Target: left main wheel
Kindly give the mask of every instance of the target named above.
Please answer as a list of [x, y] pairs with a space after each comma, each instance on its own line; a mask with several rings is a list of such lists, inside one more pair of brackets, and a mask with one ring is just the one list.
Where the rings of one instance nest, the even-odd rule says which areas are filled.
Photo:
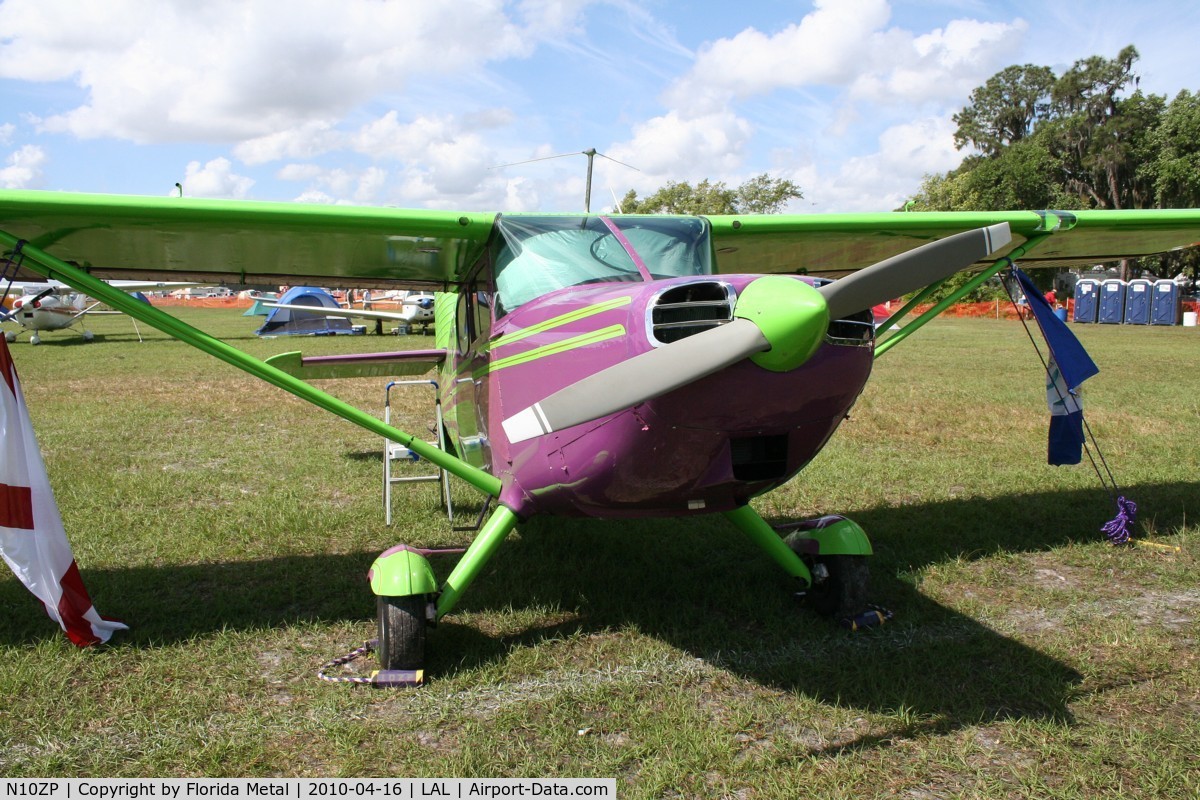
[[378, 651], [381, 670], [420, 670], [424, 669], [426, 624], [425, 612], [427, 601], [424, 595], [377, 598]]

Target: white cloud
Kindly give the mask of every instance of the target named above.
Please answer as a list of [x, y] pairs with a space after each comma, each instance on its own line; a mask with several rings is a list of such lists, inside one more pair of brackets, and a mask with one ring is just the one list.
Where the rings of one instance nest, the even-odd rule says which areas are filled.
[[[822, 211], [888, 206], [894, 198], [915, 190], [924, 174], [951, 169], [961, 161], [946, 129], [950, 115], [963, 106], [971, 90], [1005, 65], [1027, 35], [1028, 25], [1018, 18], [1005, 23], [956, 18], [936, 28], [914, 31], [891, 24], [891, 5], [885, 0], [818, 0], [804, 17], [771, 33], [749, 28], [701, 47], [692, 66], [661, 95], [670, 111], [636, 129], [634, 139], [620, 150], [635, 164], [648, 160], [656, 172], [668, 165], [678, 172], [671, 177], [691, 174], [685, 152], [694, 153], [706, 176], [735, 183], [769, 168], [764, 161], [742, 157], [760, 147], [763, 137], [777, 143], [776, 154], [812, 149], [802, 167], [774, 159], [770, 167], [773, 176], [805, 174], [800, 186]], [[707, 133], [703, 147], [688, 139], [692, 123]], [[719, 137], [712, 133], [739, 129], [746, 135]], [[664, 154], [674, 148], [682, 156], [672, 161]]]
[[702, 49], [692, 68], [663, 95], [666, 103], [673, 108], [709, 111], [739, 100], [784, 89], [815, 87], [849, 92], [852, 98], [886, 104], [912, 103], [934, 98], [963, 97], [1001, 67], [1029, 27], [1022, 19], [1007, 23], [955, 20], [924, 35], [886, 26], [890, 18], [890, 5], [884, 0], [817, 0], [811, 14], [771, 35], [749, 27], [733, 37], [720, 39]]
[[643, 189], [652, 189], [662, 185], [664, 179], [687, 180], [717, 179], [740, 168], [744, 149], [752, 134], [752, 129], [747, 121], [728, 111], [693, 117], [673, 111], [635, 126], [633, 138], [628, 142], [612, 146], [607, 153], [610, 157], [635, 167], [641, 174], [631, 173], [626, 167], [597, 161], [597, 169], [620, 185], [639, 185]]
[[309, 189], [294, 198], [294, 202], [303, 203], [322, 204], [331, 205], [336, 204], [335, 199], [325, 193], [315, 189]]
[[61, 0], [8, 0], [0, 5], [0, 76], [36, 80], [73, 80], [88, 91], [86, 104], [42, 120], [43, 128], [87, 138], [107, 136], [142, 142], [254, 139], [341, 115], [381, 93], [401, 90], [413, 77], [478, 68], [491, 60], [529, 55], [537, 41], [508, 18], [501, 0], [429, 0], [398, 3], [345, 0], [334, 9], [322, 0], [212, 0], [203, 3], [135, 0], [94, 6]]
[[418, 117], [410, 122], [400, 122], [398, 113], [393, 111], [362, 127], [350, 140], [351, 146], [357, 151], [378, 160], [400, 161], [408, 172], [422, 174], [425, 179], [421, 185], [428, 185], [437, 195], [464, 196], [474, 191], [489, 178], [489, 168], [497, 165], [499, 158], [494, 149], [487, 145], [483, 135], [487, 129], [507, 123], [512, 116], [502, 110], [494, 110], [464, 118], [451, 115]]
[[[207, 154], [189, 173], [189, 193], [433, 207], [576, 210], [584, 193], [585, 160], [580, 156], [501, 170], [494, 166], [594, 147], [640, 172], [597, 158], [593, 183], [594, 208], [631, 188], [648, 193], [671, 180], [740, 182], [762, 172], [796, 181], [807, 195], [796, 210], [849, 210], [882, 207], [916, 189], [922, 175], [958, 164], [944, 128], [975, 87], [1009, 63], [1045, 63], [1062, 67], [1088, 54], [1115, 55], [1108, 39], [1133, 29], [1146, 66], [1175, 80], [1158, 91], [1179, 91], [1181, 41], [1198, 12], [1153, 0], [1149, 11], [1104, 0], [1093, 14], [1071, 16], [1058, 7], [1037, 10], [1025, 0], [983, 5], [974, 0], [903, 4], [882, 0], [818, 0], [737, 11], [710, 0], [685, 9], [634, 0], [347, 0], [334, 8], [325, 0], [111, 0], [101, 4], [62, 0], [0, 0], [0, 88], [10, 112], [0, 118], [0, 167], [9, 183], [69, 175], [71, 188], [159, 188], [164, 163], [172, 173], [198, 152]], [[53, 172], [31, 155], [3, 159], [25, 141], [54, 153]], [[70, 136], [119, 138], [97, 160]]]
[[952, 100], [962, 104], [972, 91], [1002, 67], [1028, 29], [1026, 21], [1018, 19], [1010, 23], [995, 23], [972, 20], [955, 20], [927, 34], [917, 36], [890, 34], [889, 63], [880, 63], [877, 70], [865, 72], [856, 79], [851, 89], [852, 96], [868, 102], [890, 104], [909, 104], [935, 100]]
[[6, 160], [6, 166], [0, 169], [0, 187], [11, 189], [33, 188], [39, 184], [42, 178], [42, 168], [48, 159], [42, 148], [34, 145], [25, 145], [10, 155]]
[[184, 196], [214, 198], [245, 198], [254, 183], [253, 179], [235, 174], [230, 161], [224, 158], [216, 158], [202, 165], [198, 160], [188, 163], [182, 184]]
[[540, 39], [559, 38], [579, 31], [581, 13], [593, 0], [522, 0], [519, 4], [519, 12], [527, 28], [527, 34]]
[[233, 149], [234, 155], [244, 163], [254, 165], [278, 160], [311, 158], [339, 148], [345, 144], [345, 137], [333, 129], [329, 122], [322, 120], [314, 120], [289, 129], [275, 132], [239, 143]]
[[663, 100], [674, 109], [696, 108], [704, 114], [722, 107], [731, 100], [769, 92], [778, 88], [825, 84], [843, 85], [849, 83], [873, 59], [874, 37], [890, 16], [886, 0], [817, 0], [814, 11], [772, 36], [749, 27], [732, 38], [722, 38], [701, 49], [690, 72], [668, 90]]
[[308, 164], [294, 163], [285, 165], [277, 171], [276, 177], [282, 180], [293, 181], [315, 181], [322, 175], [323, 169], [319, 166], [315, 164]]
[[[537, 194], [527, 186], [508, 186], [509, 175], [494, 168], [503, 160], [486, 140], [489, 130], [509, 124], [513, 115], [505, 109], [486, 109], [458, 116], [453, 114], [422, 116], [402, 122], [399, 112], [391, 111], [351, 132], [337, 133], [313, 125], [314, 139], [336, 138], [342, 151], [331, 167], [302, 161], [288, 163], [276, 170], [276, 178], [305, 184], [299, 196], [319, 202], [343, 202], [460, 207], [471, 205], [494, 207], [512, 200], [524, 208], [537, 208], [530, 198]], [[307, 140], [305, 131], [296, 130], [293, 135], [280, 135], [255, 142], [253, 147], [237, 151], [259, 160], [290, 153], [303, 159], [305, 147], [296, 144]]]
[[504, 182], [504, 197], [501, 205], [497, 206], [513, 213], [538, 210], [540, 206], [540, 195], [538, 189], [531, 181], [521, 178], [516, 178]]
[[955, 126], [949, 117], [921, 119], [887, 128], [879, 137], [877, 150], [869, 154], [850, 158], [841, 164], [836, 175], [826, 175], [803, 187], [812, 187], [815, 191], [806, 191], [806, 199], [817, 203], [821, 211], [888, 211], [903, 205], [919, 187], [924, 175], [948, 172], [960, 163], [961, 155], [953, 145], [953, 133]]
[[409, 122], [402, 122], [397, 111], [391, 111], [381, 117], [364, 125], [351, 137], [350, 144], [354, 150], [378, 159], [401, 161], [417, 161], [436, 147], [454, 146], [468, 139], [478, 141], [479, 137], [458, 119], [452, 115], [420, 116]]
[[388, 171], [377, 167], [369, 167], [359, 177], [353, 196], [354, 202], [360, 204], [368, 204], [378, 202], [379, 198], [383, 196], [388, 177]]

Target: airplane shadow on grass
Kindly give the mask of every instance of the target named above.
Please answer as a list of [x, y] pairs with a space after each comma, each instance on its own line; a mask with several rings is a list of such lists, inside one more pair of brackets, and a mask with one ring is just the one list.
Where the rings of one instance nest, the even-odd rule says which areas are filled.
[[[512, 650], [570, 635], [633, 629], [767, 687], [881, 713], [905, 709], [937, 721], [929, 725], [943, 731], [988, 720], [1019, 718], [1072, 720], [1068, 705], [1082, 677], [1070, 667], [927, 598], [904, 575], [936, 563], [1006, 553], [1040, 552], [1075, 541], [1097, 540], [1100, 526], [1111, 514], [1103, 491], [1091, 490], [975, 498], [860, 511], [853, 516], [873, 536], [872, 585], [875, 601], [896, 611], [896, 620], [873, 632], [850, 633], [796, 604], [790, 593], [796, 588], [773, 562], [720, 517], [614, 522], [538, 518], [519, 527], [464, 598], [460, 612], [493, 612], [526, 607], [571, 611], [569, 622], [533, 627], [508, 637], [489, 636], [451, 615], [429, 634], [428, 670], [434, 678], [504, 660]], [[376, 552], [329, 555], [301, 555], [249, 562], [83, 571], [99, 608], [132, 624], [114, 643], [114, 647], [155, 647], [222, 630], [253, 630], [294, 623], [369, 620], [375, 609], [363, 574]], [[36, 602], [13, 580], [0, 585], [0, 644], [24, 644], [46, 638], [46, 618], [36, 619]], [[1182, 509], [1200, 485], [1179, 483], [1135, 486], [1126, 491], [1147, 509]], [[447, 558], [434, 564], [444, 575], [453, 564]], [[871, 746], [876, 742], [865, 738], [850, 746]], [[1182, 521], [1158, 519], [1160, 525], [1174, 526]]]

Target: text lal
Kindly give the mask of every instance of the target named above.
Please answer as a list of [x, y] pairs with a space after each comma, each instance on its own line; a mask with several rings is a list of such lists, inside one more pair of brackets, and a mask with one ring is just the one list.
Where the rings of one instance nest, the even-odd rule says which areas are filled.
[[452, 794], [452, 788], [446, 783], [435, 781], [429, 782], [421, 781], [413, 787], [414, 797], [437, 798], [446, 798], [454, 796], [492, 798], [509, 797], [542, 797], [569, 796], [570, 792], [568, 787], [562, 785], [532, 781], [501, 785], [485, 782], [470, 782], [462, 795]]

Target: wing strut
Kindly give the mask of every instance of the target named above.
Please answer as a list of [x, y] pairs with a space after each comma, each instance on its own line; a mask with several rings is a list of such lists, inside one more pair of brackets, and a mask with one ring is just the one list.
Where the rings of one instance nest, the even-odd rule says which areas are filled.
[[188, 344], [378, 435], [399, 443], [436, 465], [461, 478], [487, 494], [498, 496], [502, 487], [499, 479], [462, 461], [419, 438], [385, 424], [380, 420], [306, 383], [207, 334], [148, 304], [144, 303], [73, 266], [8, 233], [0, 231], [0, 244], [12, 258], [19, 254], [31, 271], [62, 282]]
[[[999, 272], [1011, 266], [1020, 258], [1050, 237], [1051, 231], [1032, 236], [1022, 244], [1015, 247], [1004, 257], [995, 262], [991, 267], [981, 272], [949, 296], [941, 301], [880, 343], [875, 345], [874, 358], [877, 358], [908, 336], [915, 332]], [[880, 327], [881, 332], [888, 330], [899, 320], [903, 318], [937, 289], [945, 281], [941, 281], [922, 291]]]

